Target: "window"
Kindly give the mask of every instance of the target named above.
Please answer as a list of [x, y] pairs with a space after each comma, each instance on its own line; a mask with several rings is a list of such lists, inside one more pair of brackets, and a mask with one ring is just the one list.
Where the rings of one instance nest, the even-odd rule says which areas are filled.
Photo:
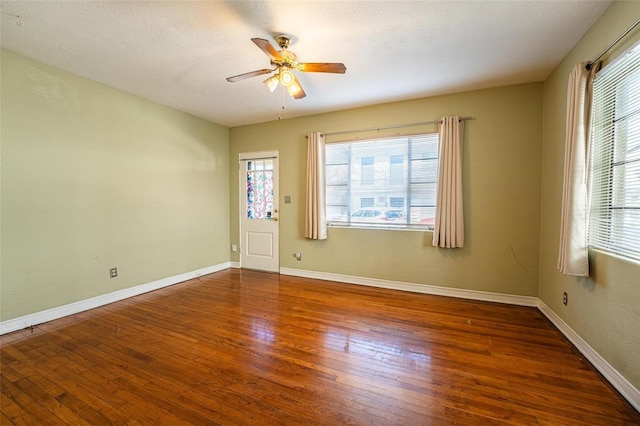
[[265, 159], [261, 160], [251, 160], [247, 162], [247, 219], [269, 219], [272, 217], [273, 205], [273, 168], [274, 164], [272, 159]]
[[421, 229], [432, 228], [434, 222], [438, 166], [438, 135], [434, 133], [405, 137], [326, 144], [326, 214], [329, 225], [406, 228], [414, 228]]
[[371, 198], [361, 198], [360, 203], [360, 207], [374, 207], [374, 198], [370, 197]]
[[590, 169], [590, 208], [589, 243], [591, 247], [640, 261], [640, 42], [618, 59], [599, 72], [594, 81], [593, 113], [592, 126], [592, 148]]
[[404, 198], [402, 197], [390, 197], [390, 207], [401, 208], [405, 207], [404, 206]]

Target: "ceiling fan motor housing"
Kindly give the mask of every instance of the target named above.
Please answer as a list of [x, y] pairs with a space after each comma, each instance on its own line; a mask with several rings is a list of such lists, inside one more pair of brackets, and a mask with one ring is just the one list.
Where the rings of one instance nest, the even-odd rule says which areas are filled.
[[275, 37], [276, 41], [282, 50], [278, 51], [280, 58], [276, 59], [271, 59], [271, 65], [279, 67], [281, 66], [285, 66], [291, 69], [296, 68], [297, 62], [297, 57], [294, 53], [287, 50], [288, 46], [289, 46], [291, 41], [291, 37], [286, 35], [280, 35]]
[[287, 49], [291, 42], [291, 36], [285, 35], [279, 35], [275, 37], [276, 41], [281, 48], [282, 49]]

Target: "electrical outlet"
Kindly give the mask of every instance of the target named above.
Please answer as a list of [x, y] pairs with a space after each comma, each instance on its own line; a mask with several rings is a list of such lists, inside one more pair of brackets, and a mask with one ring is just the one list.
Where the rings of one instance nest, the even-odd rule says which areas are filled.
[[302, 256], [300, 252], [296, 252], [294, 255], [297, 261], [301, 261], [301, 258]]
[[566, 306], [568, 303], [568, 296], [567, 292], [563, 292], [563, 304]]
[[236, 244], [232, 244], [232, 248], [231, 246], [232, 252], [237, 252], [237, 246]]
[[110, 276], [110, 278], [116, 278], [118, 276], [117, 269], [115, 266], [114, 268], [110, 268], [109, 272]]

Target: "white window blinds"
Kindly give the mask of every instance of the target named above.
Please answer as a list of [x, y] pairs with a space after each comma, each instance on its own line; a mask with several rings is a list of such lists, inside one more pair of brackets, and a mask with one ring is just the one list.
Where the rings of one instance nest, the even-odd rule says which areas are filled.
[[597, 74], [594, 83], [591, 158], [589, 243], [591, 247], [640, 261], [640, 42], [632, 48]]

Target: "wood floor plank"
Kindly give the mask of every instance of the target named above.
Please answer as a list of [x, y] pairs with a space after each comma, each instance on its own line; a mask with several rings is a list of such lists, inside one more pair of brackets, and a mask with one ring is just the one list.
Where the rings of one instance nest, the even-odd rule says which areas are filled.
[[2, 424], [84, 424], [300, 425], [373, 424], [388, 425], [455, 424], [640, 425], [640, 414], [612, 388], [536, 308], [448, 298], [251, 271], [230, 269], [0, 337], [0, 367], [2, 383], [0, 410]]
[[6, 390], [2, 389], [0, 392], [0, 406], [2, 410], [3, 419], [6, 418], [7, 420], [6, 424], [12, 424], [17, 425], [28, 424], [33, 423], [33, 419], [24, 411], [10, 395], [6, 394]]
[[59, 418], [42, 406], [36, 395], [25, 392], [8, 379], [3, 375], [0, 379], [0, 386], [4, 395], [19, 407], [14, 412], [20, 412], [25, 414], [17, 416], [21, 422], [37, 424], [62, 425], [68, 424]]
[[[67, 424], [85, 425], [105, 424], [107, 423], [104, 418], [88, 406], [83, 407], [80, 410], [77, 406], [72, 409], [68, 409], [69, 401], [62, 402], [59, 400], [68, 396], [62, 389], [48, 381], [42, 376], [25, 374], [24, 369], [19, 372], [13, 367], [20, 367], [14, 363], [12, 365], [2, 364], [2, 370], [3, 376], [13, 383], [17, 389], [25, 394], [29, 395], [54, 415]], [[14, 380], [10, 379], [13, 377], [20, 379]]]

